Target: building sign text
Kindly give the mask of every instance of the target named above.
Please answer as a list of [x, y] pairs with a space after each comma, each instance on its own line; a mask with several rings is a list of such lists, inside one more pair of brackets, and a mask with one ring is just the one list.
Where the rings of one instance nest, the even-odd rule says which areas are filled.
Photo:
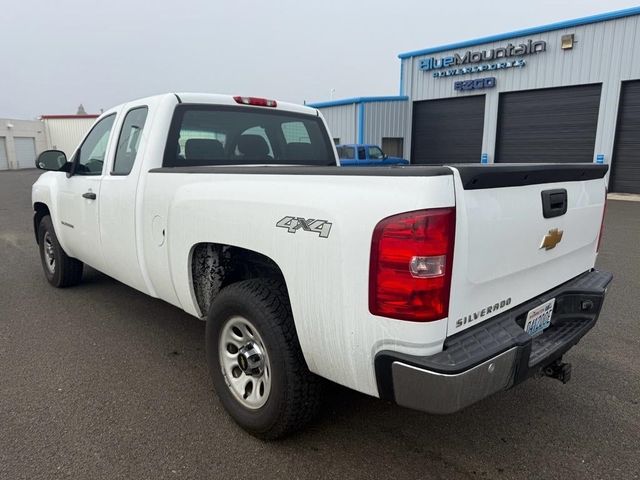
[[454, 90], [459, 91], [465, 91], [492, 88], [496, 86], [496, 77], [488, 77], [486, 78], [477, 79], [473, 80], [459, 81], [454, 82]]
[[[504, 47], [475, 51], [468, 51], [462, 55], [457, 53], [449, 56], [439, 58], [431, 57], [420, 60], [419, 68], [424, 71], [437, 70], [433, 73], [433, 77], [442, 77], [493, 70], [524, 66], [526, 62], [522, 58], [507, 60], [513, 57], [521, 57], [525, 55], [536, 54], [546, 51], [546, 41], [529, 41], [515, 45], [511, 43]], [[486, 64], [491, 61], [495, 63]]]

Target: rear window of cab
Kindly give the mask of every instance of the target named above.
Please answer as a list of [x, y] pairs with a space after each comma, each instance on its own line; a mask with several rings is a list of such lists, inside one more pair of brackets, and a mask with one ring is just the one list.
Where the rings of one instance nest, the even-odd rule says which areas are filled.
[[268, 107], [226, 106], [191, 104], [181, 104], [175, 108], [164, 154], [163, 167], [234, 165], [256, 165], [269, 164], [292, 165], [336, 165], [332, 144], [321, 119], [316, 116], [276, 110]]

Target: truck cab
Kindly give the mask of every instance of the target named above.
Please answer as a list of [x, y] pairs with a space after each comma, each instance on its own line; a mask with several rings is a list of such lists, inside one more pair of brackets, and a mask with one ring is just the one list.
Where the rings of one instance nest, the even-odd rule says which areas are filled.
[[405, 165], [409, 164], [408, 160], [397, 157], [391, 157], [385, 154], [379, 146], [367, 144], [345, 144], [336, 146], [341, 166], [372, 166]]

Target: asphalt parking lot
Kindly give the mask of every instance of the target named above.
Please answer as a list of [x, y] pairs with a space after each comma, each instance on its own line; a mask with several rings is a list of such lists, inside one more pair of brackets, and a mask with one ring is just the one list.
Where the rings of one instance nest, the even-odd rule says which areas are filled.
[[250, 479], [273, 478], [494, 478], [631, 479], [640, 475], [640, 202], [609, 201], [603, 247], [597, 265], [616, 274], [597, 327], [566, 357], [573, 365], [573, 379], [567, 386], [550, 379], [533, 380], [487, 399], [453, 416], [432, 416], [405, 409], [334, 386], [328, 389], [320, 418], [304, 432], [280, 442], [265, 444], [244, 433], [228, 418], [212, 390], [203, 349], [204, 323], [161, 301], [152, 299], [91, 269], [80, 286], [65, 290], [52, 289], [44, 279], [32, 231], [30, 188], [39, 171], [0, 171], [0, 479], [79, 478], [241, 478]]

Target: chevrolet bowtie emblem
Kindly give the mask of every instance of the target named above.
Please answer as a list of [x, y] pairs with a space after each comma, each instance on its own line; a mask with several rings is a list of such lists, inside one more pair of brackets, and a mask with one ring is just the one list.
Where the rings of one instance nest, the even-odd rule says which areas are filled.
[[542, 242], [539, 248], [542, 249], [549, 250], [555, 248], [556, 245], [561, 242], [563, 235], [563, 230], [555, 229], [549, 230], [548, 234], [543, 237]]

